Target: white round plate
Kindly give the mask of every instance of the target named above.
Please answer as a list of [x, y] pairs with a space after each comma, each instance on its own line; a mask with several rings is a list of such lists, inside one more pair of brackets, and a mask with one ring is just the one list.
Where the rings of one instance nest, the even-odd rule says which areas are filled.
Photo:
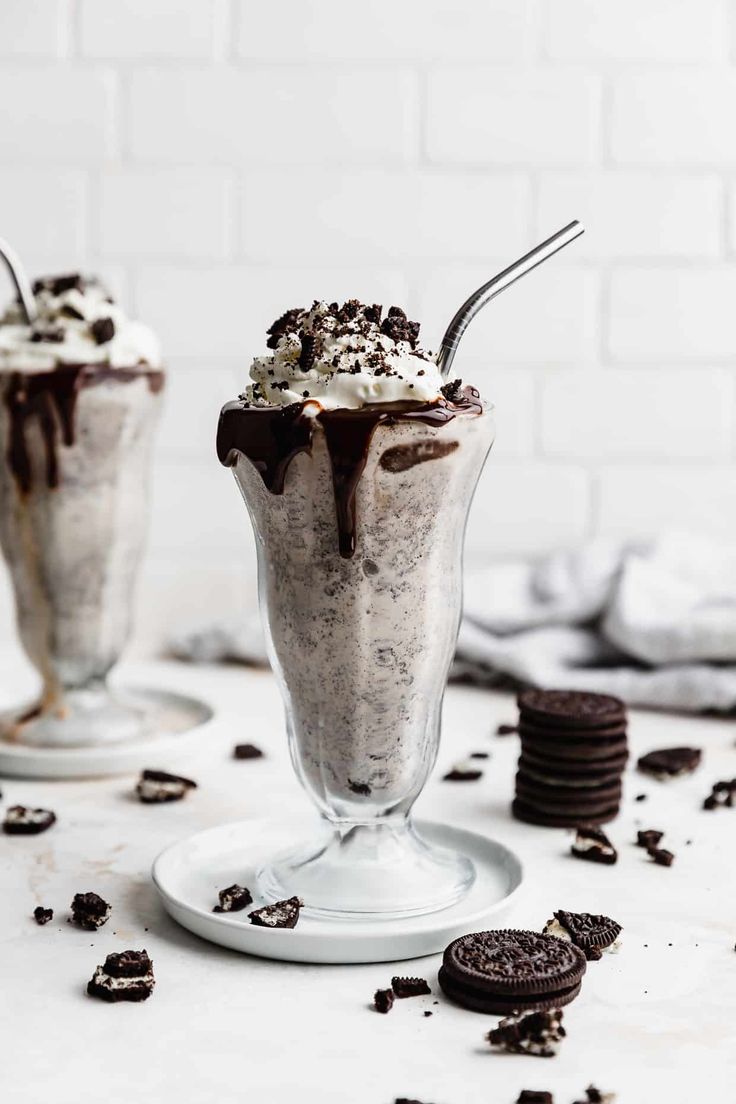
[[478, 929], [507, 911], [522, 885], [522, 863], [516, 854], [500, 843], [470, 831], [429, 822], [417, 822], [419, 833], [433, 843], [459, 851], [470, 857], [476, 866], [476, 881], [466, 897], [452, 907], [427, 915], [396, 920], [357, 921], [313, 919], [304, 911], [295, 929], [272, 930], [252, 925], [248, 919], [248, 909], [236, 914], [214, 914], [218, 890], [235, 883], [253, 888], [256, 871], [269, 856], [298, 837], [294, 826], [259, 820], [224, 825], [202, 831], [165, 849], [153, 863], [152, 879], [171, 918], [200, 937], [235, 950], [265, 958], [313, 963], [354, 963], [394, 961], [437, 953], [456, 936]]
[[146, 734], [139, 739], [98, 746], [56, 748], [27, 746], [0, 737], [0, 774], [5, 776], [44, 779], [65, 779], [98, 777], [132, 772], [152, 765], [152, 757], [171, 757], [189, 750], [194, 740], [199, 740], [202, 727], [213, 719], [214, 712], [211, 706], [200, 699], [172, 691], [143, 687], [115, 687], [116, 696], [146, 712]]

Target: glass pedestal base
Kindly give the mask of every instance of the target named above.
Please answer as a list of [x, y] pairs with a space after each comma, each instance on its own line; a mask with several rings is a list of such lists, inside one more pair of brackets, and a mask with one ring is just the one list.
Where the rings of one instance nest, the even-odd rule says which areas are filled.
[[145, 711], [120, 700], [103, 685], [70, 690], [65, 693], [63, 707], [49, 710], [38, 707], [29, 709], [21, 716], [6, 722], [5, 727], [8, 735], [14, 742], [32, 747], [60, 748], [91, 747], [121, 743], [139, 738], [145, 730]]
[[352, 920], [396, 919], [432, 913], [450, 906], [464, 897], [474, 883], [475, 871], [470, 859], [458, 853], [427, 843], [415, 830], [410, 820], [403, 818], [364, 823], [325, 821], [322, 833], [315, 839], [284, 852], [260, 869], [257, 876], [259, 893], [271, 901], [298, 895], [304, 901], [305, 911], [315, 917]]

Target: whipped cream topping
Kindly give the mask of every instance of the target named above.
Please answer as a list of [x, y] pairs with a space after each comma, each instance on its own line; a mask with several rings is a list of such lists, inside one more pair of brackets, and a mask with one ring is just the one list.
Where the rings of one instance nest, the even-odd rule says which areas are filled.
[[140, 365], [156, 368], [162, 364], [158, 340], [149, 327], [130, 319], [97, 279], [72, 274], [35, 280], [33, 290], [38, 316], [32, 326], [28, 325], [18, 303], [10, 304], [0, 319], [0, 367], [17, 371], [43, 371], [65, 364], [103, 364], [111, 367], [130, 368]]
[[341, 305], [315, 301], [309, 310], [298, 308], [288, 311], [269, 328], [267, 345], [273, 354], [255, 358], [250, 370], [251, 382], [241, 398], [255, 406], [285, 406], [313, 399], [322, 409], [359, 408], [367, 404], [403, 401], [431, 402], [439, 398], [443, 381], [433, 356], [419, 345], [419, 324], [408, 320], [403, 310], [392, 305], [384, 317], [381, 305], [364, 306], [355, 299]]

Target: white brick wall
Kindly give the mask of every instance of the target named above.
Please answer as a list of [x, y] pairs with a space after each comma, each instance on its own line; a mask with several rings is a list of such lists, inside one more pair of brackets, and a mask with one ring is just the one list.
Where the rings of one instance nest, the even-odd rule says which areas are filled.
[[[587, 222], [586, 238], [486, 309], [469, 330], [456, 364], [497, 405], [498, 439], [476, 499], [468, 535], [470, 559], [564, 546], [599, 531], [630, 537], [673, 524], [734, 536], [736, 384], [736, 8], [726, 0], [278, 0], [1, 0], [0, 19], [0, 233], [15, 242], [34, 272], [82, 266], [101, 272], [134, 309], [160, 329], [172, 372], [157, 448], [150, 550], [141, 585], [141, 629], [152, 637], [255, 602], [252, 540], [231, 479], [214, 460], [214, 426], [220, 404], [245, 384], [249, 356], [262, 348], [265, 328], [285, 308], [318, 295], [403, 303], [423, 321], [427, 344], [435, 344], [458, 303], [493, 272], [573, 216]], [[11, 631], [6, 598], [0, 601], [0, 640]]]

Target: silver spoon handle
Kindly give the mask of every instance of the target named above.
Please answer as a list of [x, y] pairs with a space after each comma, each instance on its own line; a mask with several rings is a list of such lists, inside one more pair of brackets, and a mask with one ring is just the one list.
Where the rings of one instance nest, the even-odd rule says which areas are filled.
[[457, 312], [447, 329], [441, 343], [437, 358], [437, 363], [443, 378], [447, 378], [459, 343], [469, 324], [478, 312], [491, 300], [516, 281], [580, 236], [584, 231], [584, 227], [577, 219], [576, 219], [492, 278], [470, 296]]
[[0, 238], [0, 255], [5, 263], [15, 288], [18, 300], [28, 324], [32, 325], [38, 315], [32, 289], [25, 270], [17, 254], [5, 240]]

